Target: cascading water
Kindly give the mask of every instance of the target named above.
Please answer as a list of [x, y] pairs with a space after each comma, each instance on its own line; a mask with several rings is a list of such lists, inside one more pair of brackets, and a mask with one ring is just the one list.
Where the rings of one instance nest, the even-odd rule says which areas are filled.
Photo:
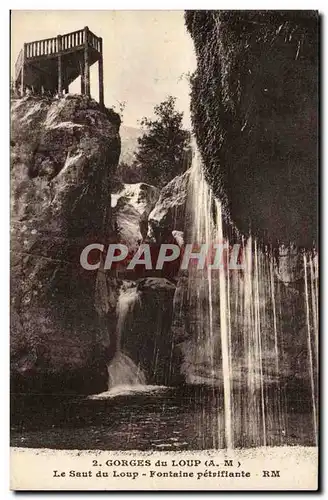
[[88, 397], [91, 399], [104, 399], [118, 395], [127, 394], [136, 391], [143, 392], [148, 390], [146, 383], [146, 378], [142, 370], [134, 363], [132, 359], [123, 352], [121, 348], [122, 338], [125, 329], [129, 327], [129, 322], [133, 320], [134, 307], [139, 303], [139, 294], [136, 285], [128, 282], [123, 281], [119, 293], [116, 310], [117, 316], [116, 339], [116, 345], [115, 354], [108, 366], [108, 391]]
[[[306, 254], [303, 255], [304, 263], [304, 277], [305, 299], [306, 316], [309, 359], [309, 374], [311, 386], [312, 400], [313, 420], [314, 438], [317, 445], [317, 420], [316, 390], [315, 375], [318, 371], [318, 332], [317, 328], [318, 324], [318, 314], [314, 281], [314, 273], [313, 269], [314, 267], [312, 261], [309, 266]], [[310, 273], [311, 295], [312, 301], [309, 297], [308, 265], [310, 268]], [[313, 336], [314, 338], [314, 344], [313, 341]]]
[[[200, 269], [195, 265], [189, 265], [186, 290], [178, 284], [175, 302], [175, 321], [179, 321], [182, 310], [188, 309], [188, 327], [189, 339], [184, 348], [184, 363], [183, 368], [187, 382], [213, 386], [213, 400], [217, 408], [217, 425], [213, 432], [213, 447], [225, 448], [289, 444], [292, 434], [292, 425], [288, 419], [288, 399], [286, 395], [286, 385], [292, 381], [297, 387], [299, 371], [305, 358], [309, 367], [309, 384], [302, 378], [302, 383], [309, 392], [313, 416], [313, 446], [317, 441], [317, 385], [316, 380], [318, 365], [318, 259], [304, 252], [303, 279], [296, 279], [294, 287], [278, 278], [280, 271], [276, 256], [272, 249], [261, 247], [255, 239], [250, 237], [241, 241], [240, 259], [241, 269], [228, 269], [229, 251], [223, 251], [221, 269], [213, 269], [209, 264]], [[192, 226], [185, 230], [186, 241], [194, 245], [207, 244], [210, 250], [217, 243], [229, 245], [229, 241], [224, 229], [226, 224], [221, 203], [214, 196], [205, 179], [199, 154], [195, 152], [191, 171], [187, 209], [193, 220]], [[299, 335], [303, 338], [306, 329], [305, 353], [301, 350], [301, 359], [295, 354]], [[291, 342], [287, 336], [295, 336], [295, 353], [288, 348]], [[303, 314], [295, 327], [293, 314], [299, 314], [299, 308]], [[210, 251], [208, 263], [213, 261], [213, 252]], [[298, 403], [302, 397], [296, 393], [295, 398]], [[300, 307], [298, 297], [305, 299]], [[288, 258], [295, 257], [291, 251]]]
[[133, 317], [133, 311], [136, 305], [139, 301], [139, 295], [136, 285], [130, 287], [128, 283], [123, 282], [119, 294], [117, 306], [117, 321], [116, 344], [116, 353], [113, 359], [108, 366], [109, 382], [109, 390], [114, 387], [121, 386], [145, 385], [146, 381], [144, 374], [135, 364], [130, 358], [121, 351], [121, 345], [122, 335], [129, 321], [131, 321]]
[[116, 336], [116, 351], [114, 356], [108, 366], [108, 390], [102, 393], [90, 396], [89, 399], [105, 399], [117, 396], [132, 395], [143, 393], [157, 393], [165, 391], [168, 387], [147, 384], [146, 376], [141, 368], [135, 364], [133, 360], [127, 355], [122, 350], [123, 335], [128, 332], [135, 318], [135, 309], [140, 303], [140, 296], [135, 282], [123, 281], [119, 293], [116, 310], [117, 319]]

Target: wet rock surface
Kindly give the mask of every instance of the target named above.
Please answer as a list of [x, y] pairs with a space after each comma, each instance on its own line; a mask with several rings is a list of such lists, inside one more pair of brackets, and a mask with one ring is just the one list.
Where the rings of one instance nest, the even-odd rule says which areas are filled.
[[[247, 325], [247, 313], [245, 313], [245, 296], [239, 292], [244, 286], [246, 278], [230, 275], [230, 301], [227, 312], [230, 318], [231, 354], [232, 371], [231, 378], [233, 387], [246, 390], [248, 376], [252, 375], [254, 387], [260, 388], [261, 380], [266, 387], [281, 384], [281, 386], [295, 384], [295, 392], [304, 390], [311, 391], [311, 382], [308, 374], [314, 369], [316, 386], [317, 372], [314, 335], [316, 335], [311, 322], [309, 340], [303, 280], [287, 284], [275, 279], [275, 308], [273, 312], [270, 290], [271, 285], [269, 280], [265, 280], [265, 285], [261, 286], [259, 300], [259, 323], [261, 343], [261, 365], [256, 357], [252, 360], [249, 355], [253, 356], [257, 348], [255, 331], [258, 326], [252, 323], [250, 331]], [[179, 353], [181, 375], [187, 384], [213, 385], [222, 388], [224, 384], [224, 375], [222, 365], [222, 353], [220, 315], [220, 299], [218, 282], [212, 277], [212, 332], [209, 331], [209, 307], [208, 284], [201, 281], [197, 283], [186, 276], [178, 278], [174, 299], [174, 310], [172, 320], [172, 334], [176, 351]], [[312, 367], [309, 349], [310, 340], [313, 359]], [[308, 287], [312, 287], [309, 279]]]
[[183, 381], [180, 372], [180, 365], [181, 361], [177, 356], [175, 345], [175, 340], [172, 336], [171, 324], [173, 311], [173, 298], [175, 290], [175, 283], [165, 278], [150, 278], [138, 279], [133, 285], [137, 287], [138, 299], [126, 324], [121, 340], [122, 351], [130, 357], [136, 365], [140, 366], [145, 375], [148, 384], [171, 385]]

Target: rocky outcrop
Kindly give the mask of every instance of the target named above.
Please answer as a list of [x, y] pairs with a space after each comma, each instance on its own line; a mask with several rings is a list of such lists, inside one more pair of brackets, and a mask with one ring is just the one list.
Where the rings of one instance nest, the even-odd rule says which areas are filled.
[[149, 215], [148, 222], [148, 237], [150, 241], [154, 241], [158, 243], [166, 242], [171, 236], [173, 231], [178, 231], [183, 233], [188, 224], [190, 215], [186, 208], [190, 175], [190, 168], [182, 175], [176, 177], [165, 186], [162, 190], [159, 198], [154, 208]]
[[121, 339], [121, 348], [143, 372], [148, 384], [169, 385], [177, 384], [183, 380], [181, 373], [181, 364], [178, 352], [175, 348], [175, 340], [172, 335], [171, 325], [173, 310], [173, 298], [175, 290], [175, 283], [164, 278], [142, 278], [131, 285], [136, 287], [138, 299], [134, 305], [132, 314], [126, 324]]
[[125, 184], [115, 193], [111, 194], [111, 203], [115, 228], [115, 232], [117, 236], [117, 241], [127, 245], [130, 250], [134, 251], [147, 236], [148, 217], [156, 202], [159, 196], [159, 190], [155, 187], [145, 183], [137, 183], [135, 184]]
[[193, 126], [205, 166], [207, 178], [219, 199], [224, 199], [233, 221], [242, 233], [247, 234], [251, 227], [252, 234], [274, 244], [294, 242], [298, 246], [311, 247], [317, 236], [318, 144], [318, 11], [222, 11], [186, 11], [186, 25], [193, 39], [197, 58], [197, 70], [192, 81], [191, 105]]
[[110, 181], [118, 162], [120, 151], [119, 116], [109, 110], [101, 111], [97, 103], [84, 96], [67, 96], [61, 99], [45, 99], [30, 97], [14, 100], [12, 104], [11, 161], [11, 218], [12, 226], [11, 249], [11, 334], [12, 390], [27, 390], [41, 392], [99, 392], [107, 387], [107, 363], [112, 353], [116, 303], [115, 294], [116, 286], [112, 279], [94, 271], [83, 270], [79, 262], [81, 250], [88, 244], [95, 242], [106, 243], [112, 231], [109, 201]]

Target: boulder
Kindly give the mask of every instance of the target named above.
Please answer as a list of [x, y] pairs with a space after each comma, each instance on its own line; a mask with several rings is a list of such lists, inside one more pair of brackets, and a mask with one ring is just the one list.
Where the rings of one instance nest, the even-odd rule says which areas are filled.
[[188, 193], [188, 188], [191, 170], [189, 169], [184, 174], [177, 176], [164, 187], [155, 206], [149, 215], [148, 222], [148, 239], [157, 243], [167, 242], [172, 237], [172, 231], [179, 231], [181, 235], [188, 226], [189, 214], [186, 208]]
[[84, 270], [80, 264], [80, 253], [87, 244], [97, 242], [106, 243], [112, 232], [108, 195], [111, 187], [110, 180], [116, 168], [120, 153], [119, 116], [109, 110], [102, 111], [97, 103], [85, 96], [69, 96], [59, 99], [47, 99], [28, 97], [12, 101], [11, 154], [11, 356], [12, 390], [40, 392], [72, 392], [87, 393], [104, 390], [107, 385], [107, 363], [113, 352], [113, 323], [115, 326], [116, 288], [115, 279], [95, 271]]

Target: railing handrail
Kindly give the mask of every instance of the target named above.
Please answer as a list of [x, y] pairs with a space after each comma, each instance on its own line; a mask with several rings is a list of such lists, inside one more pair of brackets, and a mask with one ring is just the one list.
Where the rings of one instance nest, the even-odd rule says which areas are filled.
[[[81, 30], [77, 30], [72, 32], [66, 33], [62, 35], [58, 35], [57, 36], [44, 39], [36, 40], [31, 41], [26, 43], [26, 45], [30, 45], [32, 44], [45, 42], [56, 41], [58, 37], [59, 36], [62, 38], [66, 36], [68, 36], [79, 33], [80, 32], [84, 32], [84, 30], [82, 28]], [[89, 31], [90, 33], [90, 30]]]
[[37, 43], [44, 42], [48, 42], [53, 41], [57, 39], [57, 37], [53, 37], [44, 39], [38, 40], [36, 40], [28, 42], [26, 42], [26, 45], [31, 45]]
[[84, 29], [79, 29], [81, 30], [77, 30], [72, 32], [66, 33], [63, 35], [60, 36], [62, 37], [67, 36], [74, 35], [81, 32], [84, 32]]
[[88, 29], [88, 32], [89, 34], [97, 39], [101, 38], [99, 37], [97, 37], [92, 31]]
[[[79, 33], [84, 33], [84, 29], [80, 29], [82, 30], [78, 30], [71, 32], [63, 34], [64, 35], [58, 35], [54, 37], [44, 39], [31, 41], [32, 42], [27, 42], [26, 45], [30, 45], [38, 43], [54, 41], [57, 41], [58, 37], [59, 36], [62, 38], [72, 36], [70, 35], [75, 35]], [[93, 33], [89, 28], [88, 31], [88, 35], [92, 35], [90, 36], [93, 37], [98, 41], [100, 41], [101, 37], [99, 37]]]
[[[101, 51], [101, 37], [97, 37], [89, 28], [82, 29], [49, 38], [28, 42], [24, 44], [24, 49], [21, 50], [16, 61], [15, 68], [16, 76], [18, 75], [23, 58], [29, 59], [49, 55], [54, 56], [60, 52], [64, 52], [75, 48], [84, 45], [86, 41], [85, 38], [85, 31], [87, 34], [87, 43], [92, 47], [99, 52]], [[61, 45], [59, 51], [59, 40], [61, 40]]]

